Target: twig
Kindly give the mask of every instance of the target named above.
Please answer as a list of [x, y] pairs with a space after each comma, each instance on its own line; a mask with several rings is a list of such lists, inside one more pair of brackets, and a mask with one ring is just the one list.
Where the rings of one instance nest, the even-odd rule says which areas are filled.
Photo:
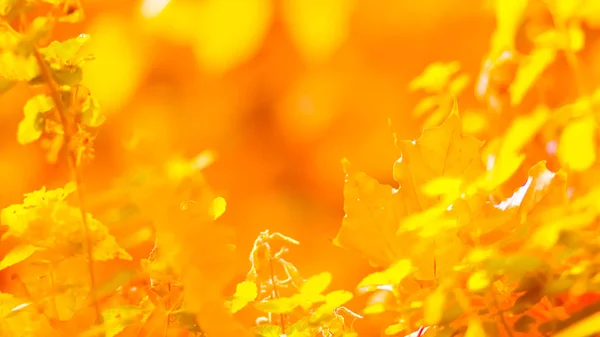
[[79, 201], [79, 208], [81, 215], [88, 257], [88, 269], [90, 276], [92, 298], [95, 309], [96, 320], [98, 324], [102, 323], [102, 318], [97, 297], [96, 281], [94, 271], [94, 265], [91, 240], [89, 227], [87, 219], [87, 212], [85, 206], [85, 200], [83, 190], [83, 179], [82, 172], [77, 168], [76, 153], [70, 147], [73, 136], [70, 122], [68, 118], [67, 112], [63, 104], [60, 92], [58, 85], [53, 78], [47, 63], [37, 48], [34, 48], [33, 52], [40, 70], [41, 76], [48, 87], [57, 112], [64, 131], [64, 137], [67, 148], [67, 161], [72, 175], [76, 184], [77, 193]]

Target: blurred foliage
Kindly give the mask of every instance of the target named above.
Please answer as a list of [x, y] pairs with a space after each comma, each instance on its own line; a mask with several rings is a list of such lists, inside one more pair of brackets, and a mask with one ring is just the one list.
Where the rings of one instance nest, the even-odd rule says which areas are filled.
[[430, 336], [592, 336], [600, 333], [600, 278], [598, 125], [600, 62], [600, 0], [464, 0], [460, 1], [256, 0], [0, 0], [0, 84], [1, 152], [0, 336]]

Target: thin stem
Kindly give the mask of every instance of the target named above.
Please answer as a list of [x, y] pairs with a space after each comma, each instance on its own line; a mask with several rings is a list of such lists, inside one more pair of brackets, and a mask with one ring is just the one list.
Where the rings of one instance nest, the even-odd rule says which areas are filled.
[[[273, 295], [275, 298], [279, 298], [279, 295], [277, 289], [274, 271], [273, 260], [273, 259], [270, 255], [269, 258], [269, 268], [271, 281], [272, 285], [272, 289]], [[285, 317], [283, 313], [280, 313], [280, 325], [282, 334], [285, 334], [286, 329], [285, 324]]]
[[97, 293], [92, 249], [92, 245], [87, 217], [87, 212], [85, 206], [85, 200], [83, 190], [83, 176], [81, 170], [78, 169], [76, 158], [77, 154], [70, 148], [73, 135], [71, 126], [66, 109], [63, 104], [60, 92], [60, 88], [53, 78], [47, 63], [36, 47], [33, 52], [40, 70], [42, 78], [48, 87], [57, 112], [64, 131], [64, 138], [67, 149], [67, 160], [71, 173], [76, 184], [76, 188], [79, 201], [79, 208], [82, 220], [88, 259], [88, 269], [90, 276], [92, 300], [95, 308], [96, 320], [98, 324], [102, 323], [102, 318], [97, 297]]

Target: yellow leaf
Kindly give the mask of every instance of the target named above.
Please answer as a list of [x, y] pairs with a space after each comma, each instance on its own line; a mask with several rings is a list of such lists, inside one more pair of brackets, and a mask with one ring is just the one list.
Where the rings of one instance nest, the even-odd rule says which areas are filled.
[[256, 299], [258, 292], [257, 287], [255, 283], [250, 281], [245, 281], [240, 283], [236, 287], [236, 291], [233, 299], [231, 302], [231, 312], [234, 313], [240, 310], [246, 306], [250, 302]]
[[340, 47], [347, 37], [352, 12], [355, 3], [354, 0], [306, 0], [302, 1], [290, 0], [283, 0], [283, 12], [285, 23], [293, 40], [305, 59], [311, 62], [321, 62], [326, 60]]
[[450, 114], [441, 126], [425, 129], [420, 137], [414, 141], [398, 141], [397, 145], [401, 152], [401, 158], [394, 163], [393, 176], [402, 188], [403, 198], [408, 199], [416, 199], [414, 201], [422, 211], [436, 204], [439, 201], [425, 194], [419, 187], [423, 186], [435, 179], [448, 179], [456, 184], [456, 180], [475, 181], [484, 171], [481, 161], [480, 152], [483, 143], [472, 137], [463, 135], [461, 122], [458, 113], [458, 108], [455, 102]]
[[563, 131], [558, 145], [557, 154], [560, 161], [565, 167], [577, 172], [585, 171], [593, 165], [596, 160], [596, 132], [597, 127], [594, 117], [587, 116], [576, 120], [568, 124]]
[[366, 306], [363, 310], [363, 312], [365, 315], [369, 315], [382, 313], [386, 311], [386, 307], [381, 303], [377, 303], [370, 305]]
[[448, 63], [438, 62], [433, 63], [426, 67], [423, 72], [409, 83], [409, 89], [412, 91], [423, 90], [429, 93], [439, 93], [443, 91], [450, 82], [451, 77], [457, 73], [460, 69], [460, 63], [456, 61]]
[[467, 74], [460, 74], [454, 79], [450, 82], [449, 87], [449, 91], [451, 94], [455, 96], [459, 96], [469, 84], [471, 79], [469, 75]]
[[106, 116], [101, 111], [99, 103], [95, 98], [91, 97], [87, 97], [81, 108], [82, 114], [81, 119], [84, 124], [91, 127], [97, 127], [103, 124], [106, 120]]
[[[434, 273], [451, 267], [453, 260], [460, 257], [460, 242], [456, 240], [448, 240], [438, 250], [431, 236], [440, 231], [449, 228], [455, 228], [459, 219], [446, 204], [441, 207], [439, 197], [432, 197], [422, 192], [422, 187], [431, 181], [440, 178], [459, 178], [469, 183], [477, 180], [484, 172], [480, 154], [482, 143], [476, 139], [462, 134], [460, 118], [455, 104], [449, 116], [441, 126], [424, 130], [420, 138], [413, 141], [397, 140], [397, 146], [401, 151], [401, 156], [394, 165], [393, 176], [400, 188], [380, 184], [374, 179], [352, 167], [346, 159], [343, 163], [347, 178], [344, 187], [344, 210], [346, 214], [341, 227], [334, 241], [338, 245], [355, 250], [365, 255], [372, 263], [382, 267], [387, 267], [400, 259], [407, 258], [412, 261], [420, 278], [432, 278]], [[435, 263], [436, 255], [444, 251], [444, 263]], [[431, 237], [426, 240], [422, 239], [425, 234]], [[426, 222], [430, 223], [427, 227], [420, 226]]]
[[491, 281], [489, 275], [484, 271], [478, 271], [473, 274], [472, 274], [468, 280], [467, 285], [468, 289], [471, 291], [480, 291], [485, 289], [490, 285]]
[[548, 48], [535, 48], [533, 52], [524, 59], [517, 71], [516, 76], [509, 88], [510, 100], [511, 105], [515, 106], [521, 103], [523, 99], [535, 82], [555, 59], [556, 54], [555, 50]]
[[32, 245], [22, 244], [12, 249], [8, 254], [7, 253], [4, 257], [0, 262], [0, 271], [25, 260], [38, 251], [43, 249]]
[[408, 328], [407, 324], [403, 323], [396, 323], [398, 324], [394, 324], [387, 327], [384, 332], [387, 335], [396, 335], [404, 331]]
[[255, 327], [256, 332], [256, 336], [261, 337], [280, 337], [281, 335], [281, 328], [279, 325], [267, 324], [263, 324]]
[[362, 292], [371, 291], [376, 290], [378, 286], [389, 285], [395, 286], [399, 285], [401, 281], [413, 271], [413, 267], [411, 261], [407, 259], [404, 259], [395, 263], [385, 270], [384, 271], [371, 274], [366, 277], [358, 284], [357, 289]]
[[424, 305], [424, 320], [425, 324], [430, 325], [434, 325], [438, 324], [445, 310], [446, 298], [446, 294], [442, 290], [438, 288], [429, 295], [426, 299]]
[[467, 337], [485, 337], [486, 335], [485, 331], [483, 327], [483, 326], [479, 320], [475, 318], [471, 318], [469, 321], [467, 329], [464, 336]]
[[460, 193], [460, 188], [463, 182], [462, 179], [455, 177], [441, 177], [430, 181], [424, 184], [422, 188], [423, 193], [430, 196], [458, 196]]
[[215, 220], [222, 216], [226, 210], [226, 200], [222, 197], [215, 197], [217, 198], [213, 199], [211, 210], [211, 214], [212, 214]]
[[326, 318], [333, 317], [335, 309], [345, 304], [353, 298], [353, 294], [351, 292], [344, 290], [339, 290], [328, 293], [325, 297], [325, 303], [318, 307], [315, 311], [310, 318], [310, 322], [318, 322]]
[[90, 214], [86, 214], [88, 230], [85, 234], [81, 225], [81, 213], [78, 207], [71, 206], [64, 200], [74, 189], [72, 184], [68, 184], [63, 188], [48, 191], [44, 188], [26, 195], [22, 205], [12, 205], [2, 210], [2, 224], [8, 227], [8, 231], [3, 235], [17, 237], [32, 245], [43, 248], [60, 250], [63, 254], [71, 255], [84, 254], [82, 242], [86, 241], [86, 234], [90, 238], [92, 245], [92, 255], [95, 260], [104, 261], [115, 258], [131, 260], [131, 256], [117, 244], [116, 239], [108, 233], [108, 229]]
[[87, 34], [81, 34], [75, 38], [66, 40], [61, 42], [57, 41], [52, 42], [46, 47], [40, 49], [40, 53], [42, 53], [50, 64], [56, 68], [59, 68], [67, 64], [77, 64], [78, 60], [75, 59], [78, 54], [84, 45], [90, 40], [90, 36]]
[[257, 309], [264, 312], [269, 313], [288, 313], [293, 311], [299, 304], [298, 299], [294, 297], [292, 298], [278, 298], [267, 301], [259, 302], [254, 304]]
[[501, 156], [506, 153], [519, 153], [536, 135], [545, 124], [550, 116], [550, 109], [546, 106], [540, 104], [531, 114], [525, 115], [520, 115], [514, 119], [506, 132], [499, 152]]
[[36, 306], [30, 302], [19, 299], [10, 294], [0, 292], [0, 335], [5, 336], [56, 336], [56, 330], [50, 326], [49, 320], [38, 312]]
[[428, 96], [421, 99], [415, 106], [413, 110], [413, 115], [416, 117], [420, 117], [424, 115], [434, 109], [440, 106], [440, 100], [439, 96], [435, 95], [433, 96]]
[[344, 290], [337, 290], [329, 293], [325, 296], [325, 301], [328, 305], [336, 307], [339, 307], [345, 304], [353, 298], [353, 294], [351, 292]]
[[17, 139], [20, 144], [28, 144], [38, 139], [42, 134], [45, 121], [45, 113], [53, 109], [54, 105], [52, 100], [48, 95], [40, 94], [31, 98], [24, 106], [24, 119], [19, 123], [17, 135]]
[[391, 186], [379, 184], [376, 180], [357, 170], [345, 159], [343, 163], [346, 174], [346, 182], [344, 186], [344, 210], [346, 214], [334, 242], [337, 245], [356, 250], [365, 255], [374, 263], [385, 268], [396, 261], [398, 256], [402, 256], [402, 241], [395, 235], [400, 218], [401, 201]]
[[141, 311], [138, 307], [134, 306], [126, 306], [117, 308], [105, 310], [101, 313], [104, 321], [105, 337], [113, 337], [117, 335], [125, 329], [129, 325], [139, 321], [140, 317]]
[[495, 30], [492, 42], [492, 54], [497, 54], [504, 50], [513, 50], [517, 32], [521, 25], [528, 4], [528, 0], [495, 0], [496, 22], [496, 30]]
[[332, 277], [330, 273], [324, 272], [311, 277], [302, 284], [300, 291], [301, 295], [305, 300], [310, 301], [314, 301], [322, 299], [319, 295], [328, 287], [331, 282]]
[[484, 131], [488, 128], [489, 124], [488, 120], [486, 117], [485, 112], [479, 111], [467, 111], [461, 115], [462, 127], [463, 131], [468, 134], [476, 134]]

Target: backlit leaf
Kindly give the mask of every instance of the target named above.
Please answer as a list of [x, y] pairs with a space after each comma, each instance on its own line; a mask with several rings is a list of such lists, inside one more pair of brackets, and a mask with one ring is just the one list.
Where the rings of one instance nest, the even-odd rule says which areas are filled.
[[483, 327], [482, 323], [478, 319], [472, 318], [469, 321], [467, 331], [466, 331], [464, 336], [467, 337], [483, 337], [487, 336]]
[[467, 286], [469, 290], [474, 291], [480, 291], [485, 289], [490, 285], [491, 281], [489, 275], [484, 271], [478, 271], [473, 274], [469, 278]]
[[516, 105], [520, 104], [535, 82], [555, 59], [556, 53], [553, 49], [535, 49], [531, 54], [527, 56], [519, 67], [516, 76], [509, 89], [510, 97], [510, 101], [512, 105]]
[[96, 99], [92, 97], [88, 97], [82, 105], [82, 122], [86, 125], [92, 127], [97, 127], [101, 125], [105, 122], [106, 118], [102, 112], [99, 103]]
[[390, 285], [395, 286], [399, 285], [401, 281], [413, 271], [413, 268], [410, 260], [404, 259], [393, 264], [384, 271], [373, 273], [367, 276], [358, 284], [357, 289], [362, 292], [376, 290], [379, 286]]
[[25, 104], [24, 111], [24, 119], [19, 123], [17, 135], [17, 139], [20, 144], [26, 144], [36, 141], [42, 134], [45, 121], [45, 113], [52, 110], [54, 108], [54, 104], [51, 98], [46, 95], [41, 94], [33, 97]]
[[105, 336], [108, 337], [113, 337], [117, 335], [125, 329], [128, 325], [132, 324], [138, 320], [141, 312], [139, 308], [135, 306], [127, 306], [118, 308], [109, 309], [102, 312], [102, 316], [104, 320]]
[[280, 337], [281, 333], [281, 327], [278, 325], [267, 324], [263, 324], [256, 327], [255, 328], [256, 332], [256, 336], [265, 337]]
[[250, 302], [256, 299], [258, 292], [257, 287], [255, 283], [250, 281], [245, 281], [240, 283], [236, 287], [236, 291], [230, 305], [231, 305], [231, 312], [234, 313], [240, 310], [246, 306]]
[[257, 309], [264, 312], [269, 313], [287, 313], [292, 311], [300, 304], [296, 298], [276, 298], [268, 301], [258, 302], [254, 304]]
[[450, 83], [451, 77], [457, 73], [460, 69], [460, 63], [456, 62], [445, 63], [439, 62], [435, 62], [430, 65], [417, 77], [410, 82], [409, 87], [411, 91], [422, 90], [429, 93], [437, 93], [442, 92], [445, 87]]
[[226, 200], [222, 197], [218, 197], [214, 199], [213, 200], [212, 207], [211, 211], [215, 220], [225, 213], [226, 207]]
[[331, 282], [332, 277], [330, 273], [324, 272], [311, 277], [301, 287], [300, 291], [303, 295], [310, 296], [318, 295], [325, 291]]
[[2, 270], [25, 260], [35, 253], [35, 252], [43, 249], [31, 245], [23, 244], [14, 248], [7, 254], [4, 257], [0, 262], [0, 270]]
[[424, 305], [424, 318], [425, 324], [430, 325], [434, 325], [439, 323], [445, 310], [446, 300], [446, 294], [441, 289], [437, 289], [427, 296]]
[[574, 171], [579, 172], [586, 170], [596, 161], [596, 138], [597, 126], [595, 120], [591, 115], [574, 121], [568, 124], [563, 131], [558, 145], [557, 154], [559, 159], [564, 166]]

